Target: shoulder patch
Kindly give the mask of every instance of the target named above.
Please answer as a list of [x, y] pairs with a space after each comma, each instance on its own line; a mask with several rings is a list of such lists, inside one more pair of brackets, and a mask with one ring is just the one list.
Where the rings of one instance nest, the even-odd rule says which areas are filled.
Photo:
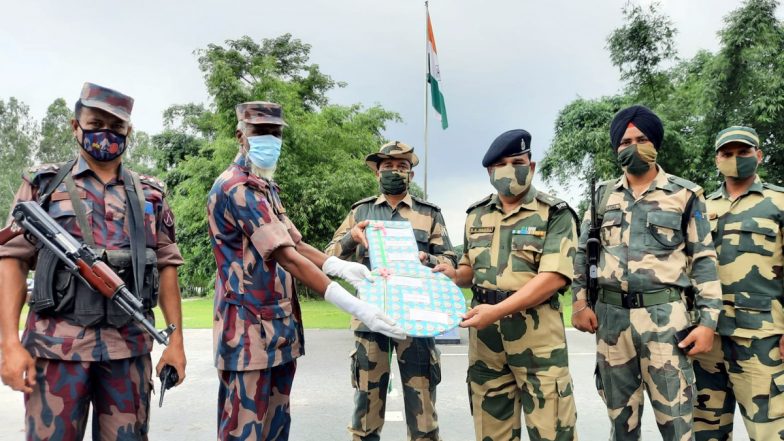
[[783, 187], [766, 182], [762, 183], [763, 188], [772, 190], [778, 192], [784, 192], [784, 187]]
[[487, 204], [491, 199], [493, 195], [494, 194], [491, 194], [486, 197], [472, 204], [467, 208], [466, 213], [469, 213], [474, 209], [480, 206]]
[[366, 198], [365, 198], [358, 201], [352, 204], [351, 207], [352, 209], [357, 207], [358, 206], [366, 203], [371, 201], [375, 201], [378, 197], [379, 196], [371, 196]]
[[687, 189], [693, 192], [698, 195], [702, 195], [704, 191], [702, 187], [690, 181], [680, 177], [672, 175], [667, 174], [668, 181], [674, 184]]
[[439, 212], [441, 211], [440, 207], [431, 202], [425, 200], [418, 197], [412, 195], [412, 200], [413, 200], [420, 204], [428, 206], [434, 209], [435, 211]]

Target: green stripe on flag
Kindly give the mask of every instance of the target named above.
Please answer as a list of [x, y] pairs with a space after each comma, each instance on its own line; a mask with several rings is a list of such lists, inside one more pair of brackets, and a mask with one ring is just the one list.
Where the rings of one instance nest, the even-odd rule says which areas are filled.
[[432, 104], [434, 108], [440, 115], [441, 119], [441, 123], [442, 129], [446, 129], [448, 126], [448, 121], [446, 108], [445, 101], [443, 95], [440, 91], [439, 85], [437, 79], [434, 78], [432, 74], [428, 74], [428, 81], [430, 85], [431, 93], [431, 98]]

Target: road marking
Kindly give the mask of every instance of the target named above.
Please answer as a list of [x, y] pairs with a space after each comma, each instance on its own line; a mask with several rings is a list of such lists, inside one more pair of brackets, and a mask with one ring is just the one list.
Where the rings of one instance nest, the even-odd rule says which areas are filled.
[[400, 422], [404, 421], [403, 416], [403, 412], [401, 411], [391, 411], [387, 410], [385, 414], [385, 421], [388, 422]]
[[[443, 353], [442, 352], [441, 357], [452, 357], [450, 356], [464, 357], [468, 355], [467, 353]], [[596, 355], [596, 352], [569, 352], [568, 355], [584, 356], [591, 355]]]

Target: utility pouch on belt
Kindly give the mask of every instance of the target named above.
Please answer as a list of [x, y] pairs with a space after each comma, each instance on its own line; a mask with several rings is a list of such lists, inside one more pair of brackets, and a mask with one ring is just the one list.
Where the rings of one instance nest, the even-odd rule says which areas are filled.
[[[114, 327], [120, 327], [128, 323], [132, 318], [111, 301], [81, 282], [79, 278], [66, 269], [53, 253], [44, 248], [39, 253], [33, 293], [30, 302], [30, 307], [38, 313], [65, 318], [74, 323], [85, 327], [89, 326], [106, 325]], [[157, 305], [159, 281], [156, 255], [154, 250], [147, 248], [145, 252], [145, 262], [142, 289], [136, 291], [133, 273], [132, 254], [130, 250], [96, 250], [96, 252], [122, 279], [131, 292], [140, 294], [145, 311], [149, 311]]]

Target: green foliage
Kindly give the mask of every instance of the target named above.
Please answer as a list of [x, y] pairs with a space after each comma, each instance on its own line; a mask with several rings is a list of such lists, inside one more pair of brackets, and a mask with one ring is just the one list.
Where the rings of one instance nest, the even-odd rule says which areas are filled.
[[6, 101], [0, 100], [0, 212], [4, 216], [8, 214], [17, 189], [21, 183], [22, 173], [32, 165], [32, 158], [38, 136], [38, 131], [36, 123], [29, 115], [29, 107], [12, 96]]
[[66, 161], [74, 157], [78, 145], [75, 141], [71, 124], [71, 120], [73, 116], [73, 110], [67, 106], [66, 101], [61, 98], [57, 98], [47, 109], [46, 114], [41, 123], [41, 138], [37, 150], [37, 160], [42, 163], [57, 163]]
[[165, 131], [153, 137], [155, 166], [165, 179], [170, 189], [170, 203], [177, 219], [177, 239], [186, 261], [180, 272], [185, 285], [210, 288], [215, 272], [214, 259], [207, 234], [206, 200], [213, 181], [232, 161], [240, 147], [235, 134], [237, 122], [235, 108], [238, 103], [255, 100], [272, 101], [282, 104], [288, 127], [284, 130], [282, 151], [275, 178], [282, 190], [281, 196], [288, 214], [308, 242], [318, 248], [324, 248], [354, 201], [376, 193], [377, 186], [374, 175], [364, 164], [364, 157], [383, 143], [381, 133], [387, 122], [399, 120], [399, 116], [378, 106], [366, 108], [360, 105], [345, 106], [330, 104], [326, 95], [330, 89], [344, 85], [323, 74], [315, 64], [309, 64], [310, 46], [286, 34], [279, 37], [256, 42], [248, 37], [226, 41], [224, 45], [212, 44], [196, 52], [212, 102], [209, 106], [194, 103], [172, 106], [164, 112]]
[[764, 178], [774, 182], [784, 180], [784, 153], [780, 144], [784, 136], [784, 24], [774, 16], [778, 2], [771, 0], [749, 0], [725, 18], [725, 27], [720, 31], [721, 47], [717, 54], [702, 50], [689, 60], [681, 60], [669, 67], [666, 62], [676, 60], [672, 38], [676, 32], [668, 18], [656, 10], [656, 3], [646, 12], [639, 5], [624, 8], [626, 23], [607, 38], [611, 61], [618, 67], [627, 83], [624, 91], [615, 96], [595, 99], [577, 99], [561, 110], [555, 125], [555, 137], [541, 168], [544, 179], [565, 183], [574, 175], [584, 182], [593, 174], [600, 180], [620, 175], [609, 141], [609, 124], [615, 112], [626, 106], [639, 103], [651, 107], [663, 120], [665, 136], [658, 163], [668, 172], [696, 182], [710, 191], [718, 186], [713, 145], [716, 133], [731, 125], [749, 125], [760, 133], [767, 164], [761, 172]]

